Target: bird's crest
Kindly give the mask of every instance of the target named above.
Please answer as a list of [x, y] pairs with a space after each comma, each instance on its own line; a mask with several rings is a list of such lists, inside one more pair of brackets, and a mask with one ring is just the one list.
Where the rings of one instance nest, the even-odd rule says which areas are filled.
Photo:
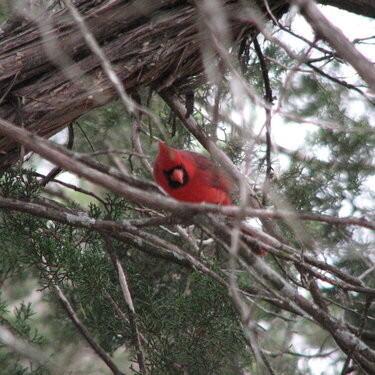
[[159, 149], [161, 154], [166, 156], [172, 161], [176, 160], [175, 159], [175, 155], [172, 148], [171, 148], [163, 142], [161, 141], [159, 141]]

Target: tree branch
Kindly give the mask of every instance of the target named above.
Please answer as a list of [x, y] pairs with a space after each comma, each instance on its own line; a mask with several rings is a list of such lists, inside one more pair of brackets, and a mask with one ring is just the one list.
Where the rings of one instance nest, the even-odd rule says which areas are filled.
[[52, 360], [47, 356], [45, 352], [41, 350], [34, 345], [21, 338], [16, 336], [7, 328], [0, 323], [0, 342], [4, 345], [10, 347], [14, 351], [19, 354], [36, 362], [42, 366], [50, 370], [54, 374], [58, 374], [62, 375], [66, 373], [64, 369], [61, 367], [61, 363], [57, 360], [58, 363], [56, 363], [56, 359]]
[[371, 90], [375, 93], [375, 69], [373, 65], [365, 56], [360, 53], [346, 37], [341, 30], [332, 24], [322, 13], [312, 0], [293, 0], [299, 7], [301, 13], [306, 19], [313, 29], [318, 37], [323, 39], [329, 43], [332, 48], [336, 50], [337, 54], [351, 65], [368, 85]]
[[[49, 273], [45, 272], [45, 277], [51, 282], [50, 286], [65, 311], [76, 327], [77, 329], [86, 340], [93, 350], [99, 356], [112, 372], [115, 375], [124, 375], [106, 353], [102, 347], [96, 342], [94, 338], [83, 323], [74, 309], [68, 300], [60, 287]], [[45, 258], [44, 260], [45, 264], [49, 265], [48, 264]], [[47, 271], [49, 268], [47, 265]]]
[[136, 354], [140, 371], [140, 375], [147, 375], [143, 351], [137, 321], [137, 317], [132, 297], [129, 288], [126, 275], [118, 257], [115, 251], [109, 238], [104, 234], [104, 238], [106, 242], [107, 248], [109, 254], [113, 264], [117, 272], [121, 289], [123, 293], [124, 300], [128, 306], [129, 321], [133, 336], [134, 345], [136, 350]]

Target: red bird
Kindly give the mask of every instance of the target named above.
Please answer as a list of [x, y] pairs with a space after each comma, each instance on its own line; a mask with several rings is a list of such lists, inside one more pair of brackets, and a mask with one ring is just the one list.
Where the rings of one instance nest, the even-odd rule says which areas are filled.
[[196, 203], [204, 202], [222, 205], [231, 205], [230, 191], [231, 187], [231, 181], [214, 163], [204, 156], [191, 151], [179, 150], [168, 147], [165, 143], [159, 141], [159, 153], [154, 166], [154, 177], [156, 181], [169, 195], [177, 200], [182, 201]]
[[[196, 203], [204, 202], [221, 205], [231, 205], [230, 191], [232, 187], [231, 181], [226, 174], [217, 167], [214, 163], [204, 156], [194, 152], [174, 149], [159, 141], [159, 152], [154, 167], [154, 177], [157, 184], [163, 188], [169, 195], [177, 200], [182, 201]], [[263, 255], [267, 253], [262, 249], [254, 247], [250, 244], [254, 252], [259, 255]], [[249, 232], [241, 231], [246, 236], [253, 237]], [[228, 223], [229, 227], [232, 224]]]

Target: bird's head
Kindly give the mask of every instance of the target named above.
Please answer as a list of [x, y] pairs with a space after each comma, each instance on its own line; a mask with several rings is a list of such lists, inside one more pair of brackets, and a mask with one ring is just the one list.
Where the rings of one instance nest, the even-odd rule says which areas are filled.
[[159, 154], [157, 158], [157, 163], [160, 167], [167, 178], [169, 182], [172, 187], [177, 187], [185, 185], [192, 174], [194, 167], [184, 155], [178, 150], [172, 148], [159, 140]]
[[175, 165], [176, 161], [178, 158], [174, 149], [170, 147], [163, 142], [159, 140], [159, 151], [158, 160], [160, 160], [161, 161], [163, 166], [172, 167]]

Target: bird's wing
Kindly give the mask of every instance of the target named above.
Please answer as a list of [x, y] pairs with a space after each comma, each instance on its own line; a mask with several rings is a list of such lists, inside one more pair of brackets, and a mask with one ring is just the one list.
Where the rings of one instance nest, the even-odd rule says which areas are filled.
[[197, 170], [201, 173], [202, 177], [206, 179], [210, 186], [214, 187], [228, 193], [233, 189], [233, 183], [229, 176], [222, 170], [221, 170], [215, 165], [213, 161], [204, 156], [194, 152], [190, 151], [181, 151], [191, 157], [196, 165]]

